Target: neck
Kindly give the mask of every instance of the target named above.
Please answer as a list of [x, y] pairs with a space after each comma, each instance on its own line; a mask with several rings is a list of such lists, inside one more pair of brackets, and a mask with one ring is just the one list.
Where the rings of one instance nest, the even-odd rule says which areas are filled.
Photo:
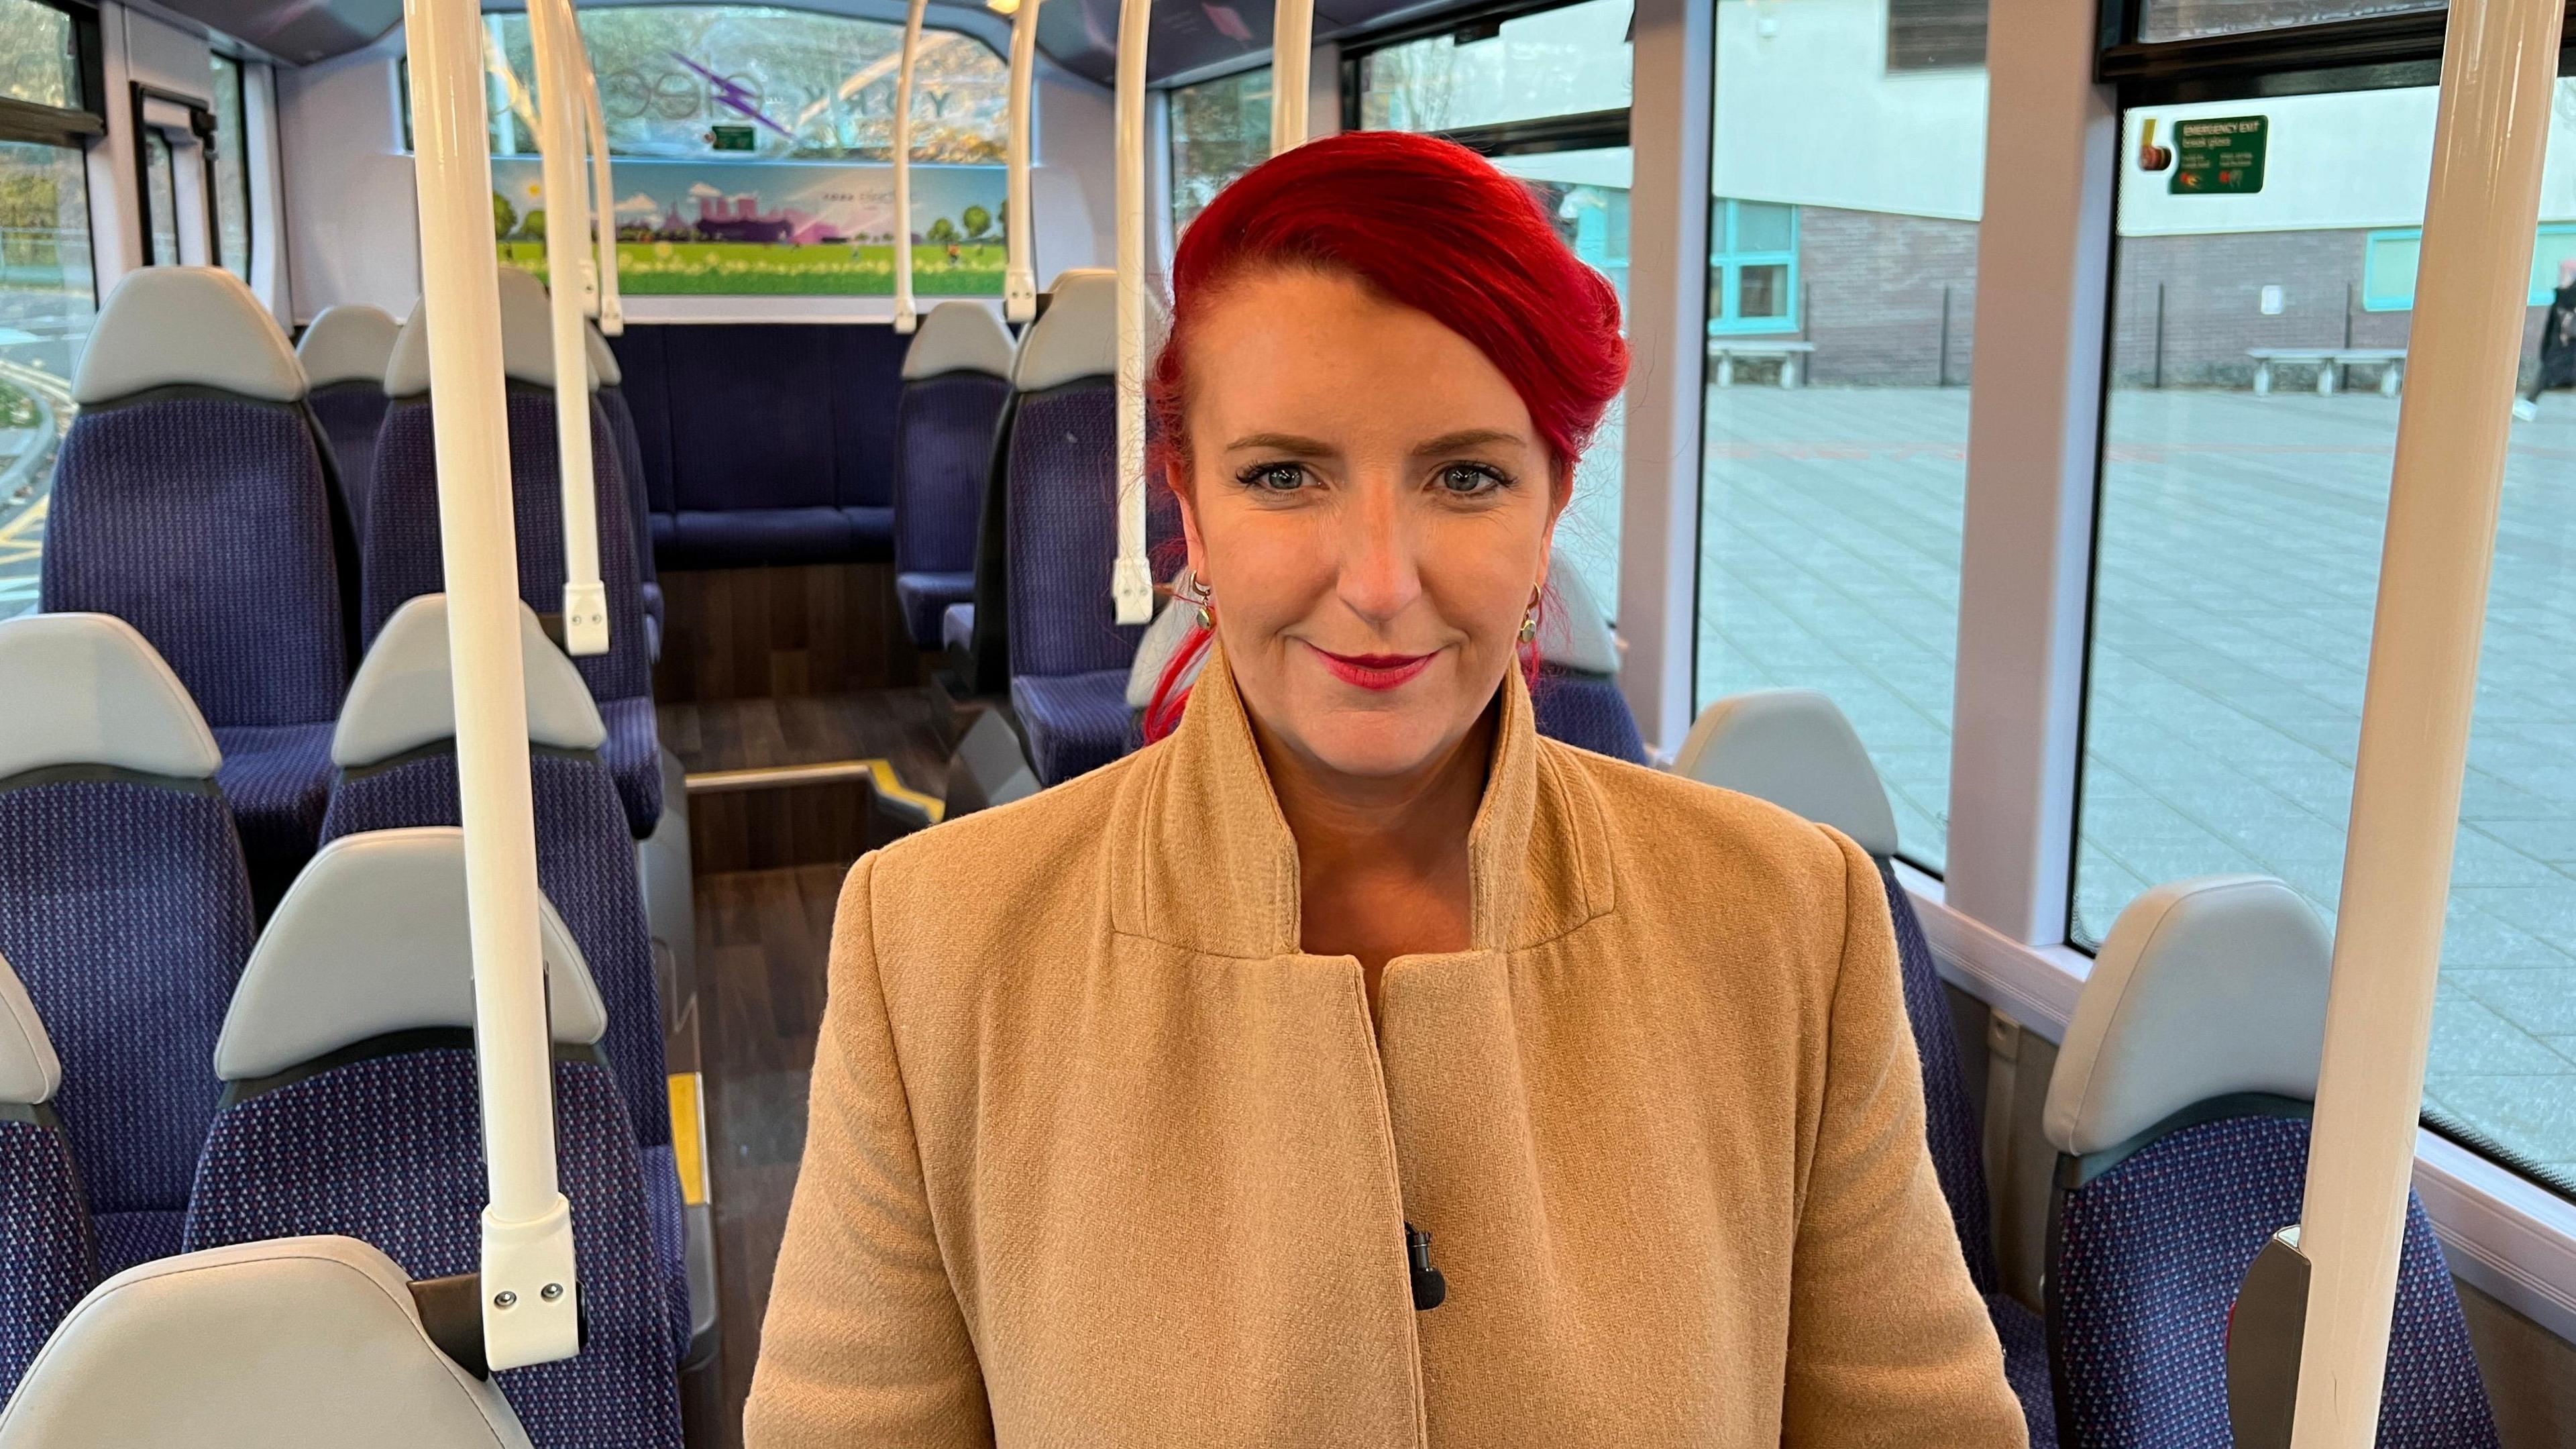
[[1253, 720], [1253, 728], [1281, 813], [1298, 847], [1302, 947], [1311, 953], [1356, 955], [1366, 969], [1372, 992], [1384, 963], [1395, 955], [1466, 949], [1469, 923], [1469, 836], [1484, 795], [1498, 724], [1499, 706], [1486, 710], [1460, 739], [1420, 769], [1399, 776], [1357, 777], [1328, 769]]

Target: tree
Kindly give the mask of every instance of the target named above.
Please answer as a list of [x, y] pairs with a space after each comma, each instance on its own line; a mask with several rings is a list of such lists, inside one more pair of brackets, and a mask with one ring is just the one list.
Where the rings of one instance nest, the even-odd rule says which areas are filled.
[[521, 216], [519, 227], [519, 234], [522, 239], [530, 241], [543, 241], [546, 236], [546, 212], [542, 209], [534, 209]]
[[970, 241], [981, 241], [993, 226], [993, 217], [987, 209], [978, 204], [967, 206], [961, 216], [965, 237]]
[[518, 214], [512, 204], [497, 191], [492, 194], [493, 221], [496, 238], [507, 239], [519, 221]]
[[951, 221], [943, 217], [933, 221], [925, 233], [925, 239], [932, 244], [945, 245], [954, 243], [958, 238], [959, 233]]

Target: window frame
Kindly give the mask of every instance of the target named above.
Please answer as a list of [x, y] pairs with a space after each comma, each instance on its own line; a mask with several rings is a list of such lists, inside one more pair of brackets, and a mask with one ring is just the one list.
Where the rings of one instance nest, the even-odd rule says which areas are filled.
[[[147, 103], [157, 101], [185, 109], [189, 117], [187, 131], [195, 140], [201, 174], [199, 188], [206, 255], [210, 265], [219, 265], [219, 221], [216, 211], [214, 157], [217, 121], [209, 100], [141, 82], [129, 82], [137, 233], [144, 265], [185, 265], [186, 237], [181, 215], [173, 215], [173, 234], [181, 255], [165, 263], [154, 256], [150, 174], [152, 162], [144, 137], [150, 131], [170, 132], [171, 128], [146, 120]], [[182, 206], [175, 183], [178, 157], [173, 149], [173, 211]]]
[[[210, 74], [218, 74], [216, 64], [228, 64], [231, 68], [232, 104], [242, 125], [233, 139], [240, 151], [238, 200], [241, 207], [243, 253], [237, 275], [248, 285], [259, 243], [255, 189], [252, 182], [249, 92], [249, 60], [217, 48], [210, 55]], [[210, 264], [231, 271], [223, 241], [222, 207], [219, 169], [222, 95], [210, 96], [209, 112], [214, 118], [216, 130], [205, 139], [209, 215], [208, 249]]]
[[25, 0], [70, 16], [78, 58], [78, 105], [61, 107], [0, 96], [0, 140], [77, 149], [104, 138], [109, 127], [100, 101], [106, 91], [103, 48], [97, 9], [74, 0]]
[[[1179, 149], [1183, 143], [1175, 117], [1181, 93], [1209, 86], [1238, 83], [1256, 74], [1274, 74], [1272, 105], [1276, 106], [1275, 67], [1269, 61], [1212, 74], [1202, 74], [1184, 82], [1156, 87], [1164, 110], [1160, 150], [1165, 195], [1162, 210], [1167, 238], [1175, 242], [1186, 224], [1177, 216], [1180, 178]], [[1163, 253], [1168, 261], [1168, 247]]]
[[[1444, 13], [1430, 20], [1390, 26], [1342, 41], [1340, 98], [1342, 131], [1363, 131], [1362, 63], [1372, 54], [1423, 40], [1447, 37], [1455, 45], [1493, 38], [1511, 21], [1566, 8], [1584, 0], [1503, 0]], [[1486, 156], [1629, 147], [1631, 106], [1514, 121], [1475, 125], [1419, 133], [1453, 141]], [[1633, 8], [1629, 33], [1634, 31]]]
[[[1723, 218], [1712, 217], [1709, 268], [1722, 278], [1718, 287], [1720, 307], [1707, 318], [1711, 337], [1756, 337], [1798, 334], [1803, 324], [1803, 307], [1801, 303], [1799, 252], [1803, 208], [1793, 203], [1752, 203], [1779, 206], [1789, 215], [1789, 244], [1786, 249], [1742, 250], [1736, 244], [1742, 198], [1712, 197], [1712, 205], [1723, 209]], [[1747, 267], [1784, 265], [1787, 309], [1779, 316], [1743, 318], [1737, 312], [1741, 271]]]

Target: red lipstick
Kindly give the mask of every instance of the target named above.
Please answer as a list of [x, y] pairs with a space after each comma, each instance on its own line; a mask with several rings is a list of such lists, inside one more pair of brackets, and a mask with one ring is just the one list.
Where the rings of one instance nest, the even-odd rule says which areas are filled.
[[1374, 691], [1392, 690], [1420, 674], [1437, 655], [1428, 653], [1416, 655], [1388, 654], [1349, 655], [1334, 653], [1308, 644], [1336, 677], [1353, 686]]

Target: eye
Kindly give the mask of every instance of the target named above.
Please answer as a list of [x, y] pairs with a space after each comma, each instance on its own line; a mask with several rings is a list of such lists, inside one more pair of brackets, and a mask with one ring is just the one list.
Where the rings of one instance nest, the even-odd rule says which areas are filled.
[[1435, 478], [1441, 490], [1452, 496], [1469, 497], [1485, 495], [1509, 486], [1510, 480], [1499, 470], [1485, 464], [1461, 462], [1442, 465]]
[[1254, 465], [1238, 475], [1238, 481], [1247, 487], [1260, 491], [1283, 493], [1298, 490], [1308, 482], [1308, 472], [1302, 465], [1291, 462], [1275, 462]]

